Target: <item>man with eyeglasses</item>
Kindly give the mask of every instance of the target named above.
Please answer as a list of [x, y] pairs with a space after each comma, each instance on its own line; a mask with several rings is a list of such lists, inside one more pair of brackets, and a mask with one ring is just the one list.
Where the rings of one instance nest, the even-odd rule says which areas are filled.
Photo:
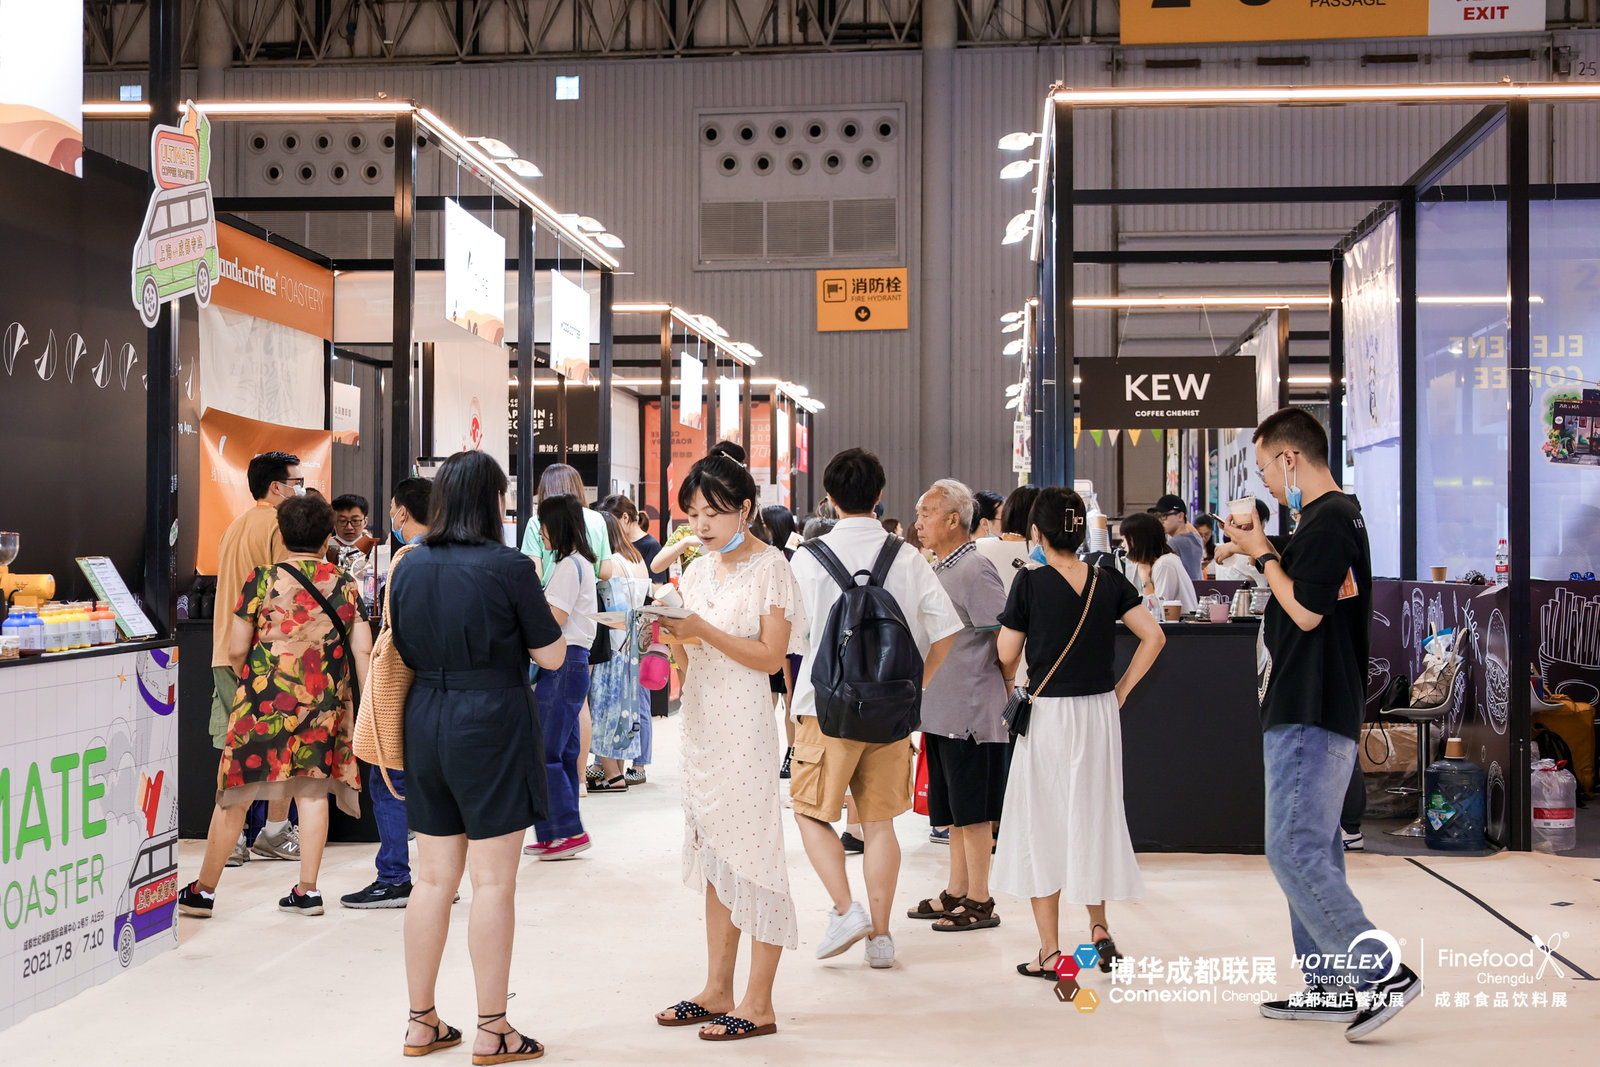
[[[215, 748], [222, 749], [240, 681], [231, 667], [228, 652], [228, 631], [247, 576], [257, 568], [272, 567], [288, 555], [277, 524], [277, 506], [287, 500], [307, 493], [298, 456], [277, 450], [255, 456], [247, 467], [247, 481], [255, 504], [232, 521], [221, 537], [218, 550], [216, 607], [213, 622], [213, 660], [214, 694], [209, 728]], [[290, 801], [286, 799], [268, 803], [265, 827], [248, 847], [242, 834], [228, 862], [228, 866], [242, 865], [254, 854], [263, 858], [299, 861], [298, 830], [288, 822]]]
[[365, 574], [370, 552], [379, 542], [367, 529], [369, 506], [367, 499], [355, 494], [344, 494], [334, 498], [331, 505], [334, 518], [334, 539], [329, 543], [326, 559], [357, 579]]
[[1329, 467], [1327, 434], [1310, 413], [1285, 407], [1262, 422], [1253, 436], [1257, 465], [1266, 489], [1299, 518], [1280, 555], [1269, 542], [1261, 523], [1228, 521], [1227, 533], [1267, 579], [1273, 596], [1264, 614], [1258, 649], [1259, 688], [1264, 736], [1268, 862], [1288, 900], [1295, 953], [1305, 974], [1306, 989], [1287, 1000], [1262, 1003], [1259, 1010], [1267, 1019], [1343, 1021], [1348, 1040], [1359, 1040], [1380, 1027], [1423, 991], [1420, 978], [1400, 962], [1394, 940], [1376, 930], [1347, 883], [1339, 818], [1353, 775], [1364, 711], [1372, 613], [1371, 551], [1360, 505], [1338, 485]]
[[1195, 527], [1187, 521], [1187, 507], [1181, 498], [1174, 494], [1167, 494], [1162, 496], [1151, 510], [1161, 522], [1169, 545], [1182, 563], [1185, 571], [1193, 581], [1202, 579], [1205, 554], [1204, 542]]

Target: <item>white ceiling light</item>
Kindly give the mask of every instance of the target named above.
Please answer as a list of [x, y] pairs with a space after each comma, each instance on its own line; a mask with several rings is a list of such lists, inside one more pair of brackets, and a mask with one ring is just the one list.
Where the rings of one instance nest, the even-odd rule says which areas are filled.
[[1020, 321], [1015, 321], [1003, 327], [1001, 333], [1014, 333], [1020, 331], [1023, 327], [1024, 323]]
[[1000, 170], [1000, 178], [1004, 180], [1010, 180], [1022, 178], [1031, 174], [1033, 168], [1039, 162], [1035, 159], [1030, 158], [1012, 161]]
[[1011, 218], [1008, 222], [1006, 227], [1008, 231], [1012, 231], [1026, 227], [1030, 224], [1034, 216], [1034, 209], [1026, 209]]
[[1019, 396], [1008, 401], [1004, 408], [1007, 410], [1015, 410], [1020, 409], [1021, 401], [1021, 397]]
[[1008, 356], [1014, 356], [1020, 354], [1022, 350], [1022, 341], [1019, 337], [1008, 342], [1003, 349], [1003, 355]]
[[578, 227], [588, 233], [599, 233], [607, 231], [605, 225], [592, 217], [584, 215], [580, 215], [575, 221]]
[[467, 140], [477, 145], [490, 157], [499, 160], [508, 160], [516, 157], [517, 153], [504, 142], [496, 138], [490, 137], [468, 137]]
[[1003, 151], [1020, 151], [1029, 148], [1038, 135], [1030, 132], [1014, 132], [1001, 137], [998, 142], [998, 148]]
[[608, 232], [601, 232], [596, 235], [596, 241], [603, 246], [612, 249], [621, 249], [625, 248], [625, 244], [621, 238]]
[[1019, 382], [1006, 386], [1005, 396], [1009, 397], [1014, 397], [1020, 394], [1023, 388], [1023, 384]]
[[1013, 245], [1019, 243], [1028, 238], [1031, 233], [1031, 228], [1026, 226], [1012, 230], [1008, 230], [1002, 241], [1002, 245]]
[[513, 158], [506, 161], [504, 165], [517, 176], [528, 179], [535, 179], [543, 176], [540, 168], [530, 161], [520, 158]]
[[1022, 312], [1018, 311], [1013, 311], [1003, 314], [1000, 318], [1001, 324], [1010, 324], [1019, 320], [1022, 316]]

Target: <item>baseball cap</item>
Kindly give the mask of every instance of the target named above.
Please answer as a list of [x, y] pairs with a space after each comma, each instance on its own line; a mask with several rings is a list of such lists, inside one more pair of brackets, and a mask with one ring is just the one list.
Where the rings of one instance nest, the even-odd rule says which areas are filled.
[[1158, 515], [1166, 515], [1176, 513], [1187, 514], [1187, 507], [1181, 498], [1173, 494], [1167, 494], [1160, 497], [1151, 510]]

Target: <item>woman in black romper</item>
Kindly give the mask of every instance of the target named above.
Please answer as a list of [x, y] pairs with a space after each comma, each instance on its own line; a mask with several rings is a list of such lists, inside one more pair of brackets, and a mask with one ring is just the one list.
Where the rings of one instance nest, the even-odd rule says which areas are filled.
[[395, 562], [390, 579], [390, 624], [397, 650], [416, 675], [405, 709], [406, 807], [419, 852], [405, 923], [407, 981], [412, 1011], [405, 1052], [413, 1057], [461, 1042], [461, 1034], [438, 1019], [434, 995], [452, 901], [468, 863], [472, 874], [471, 944], [480, 1015], [474, 1053], [483, 1063], [535, 1058], [543, 1048], [511, 1028], [505, 1016], [513, 931], [515, 884], [525, 830], [547, 814], [544, 762], [529, 660], [548, 670], [564, 663], [566, 645], [545, 601], [533, 561], [501, 543], [507, 479], [494, 459], [482, 452], [462, 452], [443, 462], [434, 480], [430, 526], [421, 543]]

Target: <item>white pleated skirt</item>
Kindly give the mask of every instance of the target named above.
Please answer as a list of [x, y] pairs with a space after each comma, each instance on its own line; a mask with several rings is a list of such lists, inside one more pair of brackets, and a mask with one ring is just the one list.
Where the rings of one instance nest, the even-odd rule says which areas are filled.
[[1019, 897], [1038, 898], [1061, 892], [1063, 903], [1090, 905], [1105, 901], [1139, 899], [1145, 890], [1128, 831], [1124, 806], [1120, 714], [1114, 692], [1090, 696], [1034, 699], [1028, 734], [1016, 740], [1005, 797], [1001, 827], [991, 879], [994, 888]]

